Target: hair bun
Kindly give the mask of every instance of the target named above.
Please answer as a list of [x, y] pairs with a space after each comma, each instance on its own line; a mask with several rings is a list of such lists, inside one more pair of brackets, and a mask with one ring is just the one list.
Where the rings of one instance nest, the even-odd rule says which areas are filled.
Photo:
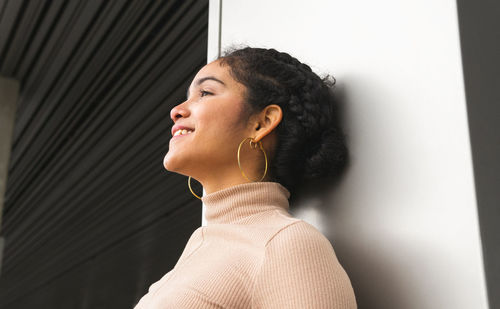
[[321, 133], [321, 138], [316, 143], [316, 147], [311, 151], [307, 153], [305, 162], [303, 176], [304, 180], [307, 180], [319, 178], [335, 178], [344, 171], [348, 157], [348, 150], [345, 144], [345, 138], [341, 132], [336, 128], [329, 128]]
[[246, 47], [239, 49], [230, 49], [221, 59], [221, 64], [230, 66], [232, 76], [246, 87], [246, 101], [250, 114], [259, 112], [269, 104], [276, 104], [280, 106], [283, 112], [282, 120], [276, 129], [278, 138], [274, 157], [271, 161], [269, 171], [274, 180], [286, 187], [291, 193], [306, 180], [327, 177], [335, 177], [341, 174], [345, 168], [348, 154], [343, 133], [340, 127], [338, 119], [337, 103], [333, 90], [336, 81], [334, 77], [328, 75], [322, 78], [312, 71], [310, 67], [288, 54], [274, 49], [267, 49]]

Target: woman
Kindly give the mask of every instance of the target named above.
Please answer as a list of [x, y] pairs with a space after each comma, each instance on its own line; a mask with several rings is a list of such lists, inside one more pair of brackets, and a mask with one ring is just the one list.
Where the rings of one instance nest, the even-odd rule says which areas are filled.
[[[287, 54], [273, 49], [247, 48], [232, 51], [203, 67], [194, 78], [188, 90], [188, 99], [171, 110], [171, 117], [174, 123], [168, 152], [163, 160], [166, 170], [189, 176], [189, 190], [205, 204], [207, 225], [199, 228], [193, 233], [175, 267], [158, 281], [151, 285], [147, 294], [141, 298], [136, 308], [354, 308], [356, 303], [350, 281], [336, 257], [330, 242], [313, 226], [289, 215], [289, 198], [305, 181], [339, 174], [345, 164], [347, 153], [342, 133], [338, 126], [334, 99], [328, 77], [321, 79], [309, 67]], [[191, 176], [204, 186], [206, 193], [201, 199], [190, 187]]]

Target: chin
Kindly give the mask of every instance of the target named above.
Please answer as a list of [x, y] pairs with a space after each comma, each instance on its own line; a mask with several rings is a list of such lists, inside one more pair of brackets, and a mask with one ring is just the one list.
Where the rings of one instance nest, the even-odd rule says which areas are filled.
[[182, 160], [179, 160], [169, 152], [165, 155], [165, 156], [163, 160], [163, 165], [166, 170], [180, 174], [184, 174], [182, 171], [182, 167], [186, 164], [180, 161]]
[[163, 161], [163, 165], [166, 170], [174, 172], [175, 171], [174, 166], [172, 163], [172, 158], [169, 157], [169, 153], [167, 153], [164, 158]]

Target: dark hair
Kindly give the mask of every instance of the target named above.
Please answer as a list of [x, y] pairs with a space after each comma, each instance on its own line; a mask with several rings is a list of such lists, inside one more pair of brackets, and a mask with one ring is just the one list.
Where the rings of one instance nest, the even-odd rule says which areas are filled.
[[292, 193], [300, 185], [306, 181], [321, 178], [337, 178], [345, 168], [347, 161], [348, 153], [345, 141], [345, 137], [339, 125], [339, 114], [337, 100], [333, 92], [336, 80], [328, 75], [322, 78], [312, 71], [310, 67], [288, 54], [274, 49], [269, 49], [245, 47], [238, 49], [233, 48], [229, 49], [219, 58], [221, 65], [229, 65], [231, 76], [246, 87], [245, 99], [248, 106], [249, 115], [260, 111], [269, 104], [276, 104], [280, 106], [283, 112], [282, 122], [276, 127], [278, 139], [274, 157], [269, 165], [269, 172], [272, 180], [278, 182], [284, 186]]

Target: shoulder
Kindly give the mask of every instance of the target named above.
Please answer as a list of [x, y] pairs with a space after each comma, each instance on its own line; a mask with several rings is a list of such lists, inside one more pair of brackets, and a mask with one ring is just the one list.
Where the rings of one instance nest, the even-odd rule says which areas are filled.
[[333, 248], [329, 240], [315, 227], [309, 223], [300, 219], [294, 220], [296, 221], [291, 222], [275, 233], [268, 241], [266, 245], [266, 249], [288, 249], [295, 253], [310, 253], [311, 251], [316, 252], [322, 252], [335, 256]]
[[310, 224], [302, 220], [298, 220], [285, 226], [268, 241], [255, 282], [252, 304], [260, 308], [355, 308], [356, 304], [354, 295], [349, 278], [337, 258], [330, 242], [320, 231]]

